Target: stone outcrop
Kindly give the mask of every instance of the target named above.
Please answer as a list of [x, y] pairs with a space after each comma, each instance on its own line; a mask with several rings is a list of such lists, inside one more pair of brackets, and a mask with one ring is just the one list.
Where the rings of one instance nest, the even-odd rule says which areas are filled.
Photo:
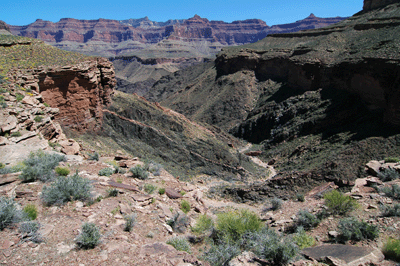
[[[195, 16], [185, 20], [173, 20], [163, 23], [150, 21], [148, 18], [136, 20], [132, 19], [122, 21], [102, 19], [94, 20], [80, 20], [69, 18], [65, 18], [55, 23], [38, 19], [31, 24], [24, 26], [10, 26], [11, 32], [16, 35], [40, 39], [63, 49], [77, 51], [104, 56], [113, 56], [134, 51], [134, 47], [142, 49], [152, 44], [159, 43], [161, 48], [165, 39], [187, 42], [209, 41], [211, 46], [244, 44], [256, 42], [271, 33], [284, 32], [291, 32], [305, 29], [318, 28], [338, 22], [344, 19], [339, 17], [333, 18], [318, 18], [312, 15], [305, 19], [289, 24], [277, 25], [270, 27], [263, 21], [258, 19], [252, 19], [228, 23], [221, 21], [210, 21], [195, 14]], [[114, 43], [125, 43], [125, 50], [121, 50], [122, 44], [116, 48], [110, 45]], [[85, 47], [73, 45], [72, 43], [86, 43]], [[96, 50], [90, 44], [96, 40]]]
[[44, 102], [54, 108], [58, 108], [59, 111], [55, 115], [55, 119], [63, 126], [80, 131], [95, 130], [100, 127], [103, 116], [103, 107], [108, 106], [111, 102], [111, 96], [116, 83], [114, 69], [111, 62], [103, 58], [93, 58], [93, 59], [79, 63], [75, 65], [49, 68], [42, 68], [23, 70], [14, 70], [9, 73], [10, 80], [27, 89], [31, 89], [41, 94]]

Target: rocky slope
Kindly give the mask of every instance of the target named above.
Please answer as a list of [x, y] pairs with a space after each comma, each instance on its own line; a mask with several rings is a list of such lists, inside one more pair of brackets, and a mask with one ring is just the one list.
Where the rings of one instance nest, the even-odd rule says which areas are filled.
[[[255, 19], [228, 23], [221, 21], [210, 21], [196, 15], [192, 18], [161, 23], [149, 21], [148, 19], [119, 21], [102, 19], [96, 20], [81, 20], [65, 18], [56, 23], [45, 21], [39, 19], [33, 23], [25, 26], [10, 26], [11, 32], [16, 35], [40, 39], [65, 50], [72, 50], [95, 55], [108, 56], [141, 54], [140, 49], [149, 48], [145, 55], [150, 56], [149, 51], [165, 47], [169, 53], [174, 53], [174, 50], [185, 50], [185, 43], [191, 43], [190, 48], [192, 55], [198, 53], [207, 56], [216, 52], [220, 46], [243, 44], [258, 41], [271, 32], [289, 32], [312, 28], [317, 28], [341, 21], [344, 18], [318, 18], [312, 15], [304, 20], [289, 24], [277, 25], [269, 28], [264, 21]], [[169, 46], [174, 44], [182, 47], [178, 49]], [[171, 42], [164, 43], [165, 39]]]
[[213, 64], [198, 72], [195, 68], [183, 70], [160, 80], [145, 97], [160, 103], [186, 115], [190, 118], [219, 126], [238, 136], [255, 143], [262, 143], [264, 160], [276, 162], [276, 167], [286, 173], [285, 177], [297, 177], [289, 182], [301, 182], [306, 178], [315, 180], [330, 179], [354, 179], [361, 174], [357, 166], [368, 160], [372, 151], [379, 158], [400, 152], [397, 142], [397, 129], [400, 119], [398, 107], [399, 99], [398, 83], [399, 61], [399, 27], [397, 21], [400, 11], [399, 4], [395, 3], [381, 8], [363, 11], [346, 20], [325, 28], [300, 32], [271, 35], [256, 43], [238, 47], [224, 48]]

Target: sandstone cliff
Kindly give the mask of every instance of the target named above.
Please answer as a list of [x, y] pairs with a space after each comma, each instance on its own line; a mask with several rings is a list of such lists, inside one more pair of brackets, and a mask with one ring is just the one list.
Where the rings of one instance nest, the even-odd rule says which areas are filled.
[[77, 64], [68, 66], [61, 66], [50, 68], [38, 68], [30, 70], [14, 70], [10, 71], [9, 76], [15, 83], [27, 88], [35, 90], [41, 94], [45, 102], [51, 106], [60, 110], [56, 116], [56, 120], [65, 127], [80, 131], [95, 130], [101, 126], [103, 115], [103, 107], [108, 106], [111, 102], [111, 96], [116, 83], [114, 69], [111, 62], [103, 58], [94, 58], [87, 61], [81, 62]]
[[[175, 42], [186, 42], [193, 43], [198, 46], [200, 41], [210, 49], [221, 46], [242, 44], [255, 42], [263, 38], [269, 33], [298, 31], [303, 29], [318, 28], [343, 20], [345, 18], [319, 18], [312, 16], [298, 22], [270, 27], [263, 21], [258, 19], [253, 19], [228, 23], [221, 21], [211, 21], [196, 15], [191, 19], [170, 21], [165, 23], [153, 22], [147, 19], [118, 21], [102, 19], [96, 20], [81, 20], [66, 18], [55, 23], [38, 19], [34, 23], [24, 26], [10, 26], [11, 33], [17, 35], [40, 39], [66, 50], [72, 50], [94, 55], [111, 56], [133, 54], [139, 50], [150, 47], [150, 51], [158, 48], [151, 45], [160, 44], [161, 48], [170, 45], [176, 46]], [[184, 45], [178, 44], [184, 52], [188, 48]], [[176, 41], [164, 44], [165, 40]], [[193, 47], [190, 49], [205, 49], [200, 47]]]

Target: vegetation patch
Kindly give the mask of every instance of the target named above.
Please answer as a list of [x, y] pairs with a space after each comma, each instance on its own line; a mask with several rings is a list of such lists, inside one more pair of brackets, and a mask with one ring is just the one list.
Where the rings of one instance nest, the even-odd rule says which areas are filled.
[[144, 184], [144, 191], [149, 194], [152, 194], [157, 188], [157, 187], [151, 184]]
[[400, 262], [400, 240], [391, 238], [389, 238], [384, 245], [382, 251], [385, 256], [385, 258], [391, 259], [395, 261]]
[[26, 205], [23, 209], [24, 212], [30, 220], [35, 220], [37, 217], [38, 211], [36, 205], [32, 204], [27, 204], [29, 205]]
[[17, 204], [13, 199], [5, 197], [0, 197], [0, 230], [2, 230], [8, 226], [14, 223], [21, 221], [23, 218], [23, 213], [18, 209]]
[[400, 174], [398, 173], [396, 169], [389, 167], [390, 168], [386, 168], [378, 173], [378, 178], [382, 180], [384, 182], [395, 180], [400, 178]]
[[345, 242], [349, 240], [360, 241], [366, 239], [373, 240], [379, 236], [379, 230], [377, 226], [373, 224], [370, 224], [364, 221], [360, 221], [353, 217], [349, 217], [340, 220], [338, 225], [338, 229], [339, 233], [338, 240], [342, 242]]
[[81, 229], [81, 232], [76, 239], [76, 242], [79, 248], [87, 249], [91, 249], [98, 245], [100, 242], [101, 235], [99, 229], [95, 224], [91, 223], [84, 223]]
[[180, 251], [184, 251], [190, 254], [191, 252], [191, 248], [189, 243], [187, 239], [182, 237], [174, 237], [170, 239], [166, 242], [166, 243], [173, 246], [176, 250]]
[[35, 153], [30, 153], [29, 158], [23, 161], [25, 166], [22, 170], [20, 177], [24, 182], [32, 182], [38, 180], [45, 182], [53, 179], [54, 177], [53, 169], [58, 165], [58, 163], [65, 160], [65, 156], [63, 155], [46, 153], [42, 151], [38, 151]]
[[384, 187], [381, 189], [379, 189], [379, 192], [381, 192], [385, 194], [388, 197], [395, 199], [400, 199], [400, 186], [396, 184], [391, 185], [393, 186], [388, 187]]
[[211, 217], [210, 217], [205, 214], [204, 215], [200, 215], [196, 221], [196, 222], [195, 226], [191, 227], [191, 231], [196, 234], [199, 235], [199, 234], [203, 234], [209, 231], [214, 227], [214, 223]]
[[387, 205], [381, 205], [380, 208], [381, 213], [382, 211], [382, 216], [389, 217], [395, 216], [399, 217], [400, 215], [400, 204], [398, 203], [395, 204], [391, 206]]
[[132, 215], [128, 215], [124, 216], [125, 221], [126, 221], [125, 225], [124, 230], [128, 232], [131, 232], [134, 226], [136, 219], [136, 215], [134, 214], [130, 214]]
[[39, 223], [35, 221], [24, 221], [26, 222], [22, 222], [19, 227], [19, 230], [23, 238], [36, 243], [39, 243], [43, 241], [43, 238], [39, 231], [40, 227], [41, 227], [40, 223]]
[[61, 176], [56, 179], [50, 186], [44, 186], [42, 191], [41, 198], [45, 205], [62, 205], [68, 201], [79, 200], [83, 201], [91, 199], [91, 192], [90, 194], [92, 188], [90, 180], [79, 176], [77, 173], [69, 177], [65, 177]]
[[182, 200], [180, 206], [181, 206], [181, 210], [186, 214], [190, 211], [191, 207], [189, 202], [185, 200]]
[[137, 178], [143, 180], [147, 179], [148, 177], [148, 172], [142, 166], [138, 165], [136, 166], [131, 168], [128, 170], [132, 173], [132, 177], [135, 178]]
[[352, 198], [351, 197], [340, 192], [336, 190], [332, 190], [332, 191], [325, 194], [324, 197], [324, 204], [328, 207], [328, 211], [335, 215], [342, 215], [346, 214], [351, 211], [355, 210], [358, 206], [357, 201]]
[[55, 170], [56, 174], [60, 176], [68, 176], [70, 172], [70, 169], [66, 167], [56, 167]]
[[297, 213], [296, 222], [297, 226], [304, 228], [306, 230], [312, 229], [313, 228], [317, 226], [321, 222], [319, 218], [315, 215], [306, 210], [301, 210]]

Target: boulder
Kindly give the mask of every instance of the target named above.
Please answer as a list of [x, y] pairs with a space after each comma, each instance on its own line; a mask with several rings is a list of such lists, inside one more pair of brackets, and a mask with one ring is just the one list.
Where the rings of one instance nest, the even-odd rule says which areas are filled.
[[374, 176], [377, 176], [380, 171], [380, 167], [383, 165], [381, 163], [375, 160], [373, 160], [369, 162], [365, 165], [366, 167], [366, 169], [368, 173]]
[[329, 262], [329, 265], [352, 266], [368, 265], [372, 264], [376, 264], [384, 260], [384, 256], [381, 251], [372, 247], [362, 247], [346, 245], [335, 244], [331, 245], [328, 244], [310, 248], [306, 248], [301, 251], [303, 255], [309, 258], [314, 259], [321, 262]]
[[67, 139], [69, 140], [60, 141], [59, 143], [62, 147], [61, 152], [62, 152], [68, 155], [78, 155], [80, 150], [80, 145], [75, 141], [71, 139]]
[[166, 188], [165, 191], [166, 195], [171, 199], [175, 199], [182, 198], [182, 195], [174, 190], [175, 189]]

